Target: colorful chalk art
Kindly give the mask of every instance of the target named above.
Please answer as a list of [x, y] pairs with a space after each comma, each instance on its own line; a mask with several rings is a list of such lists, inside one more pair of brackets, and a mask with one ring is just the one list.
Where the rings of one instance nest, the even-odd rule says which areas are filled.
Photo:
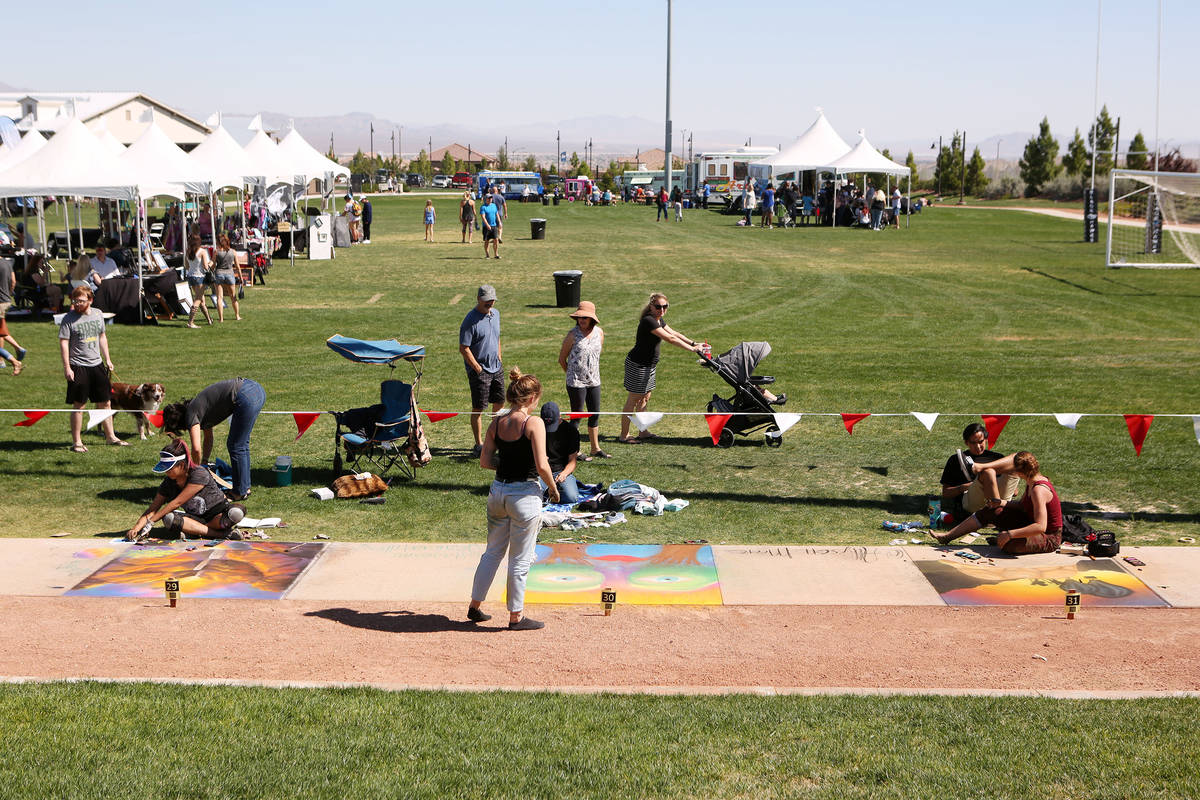
[[222, 542], [210, 547], [201, 540], [183, 543], [167, 543], [132, 547], [103, 566], [64, 594], [71, 596], [160, 598], [164, 596], [164, 579], [179, 578], [182, 597], [206, 598], [281, 599], [323, 550], [324, 543], [248, 542]]
[[1073, 588], [1080, 592], [1082, 606], [1118, 606], [1165, 607], [1170, 605], [1136, 577], [1125, 571], [1113, 559], [1080, 560], [1047, 565], [1021, 564], [1019, 559], [1012, 565], [990, 565], [943, 560], [915, 562], [921, 572], [948, 605], [1008, 605], [1063, 606], [1066, 592]]
[[618, 604], [691, 605], [721, 605], [722, 599], [711, 547], [698, 545], [630, 545], [553, 543], [537, 545], [535, 560], [528, 575], [525, 599], [527, 603], [599, 604], [601, 589], [610, 588], [617, 592]]

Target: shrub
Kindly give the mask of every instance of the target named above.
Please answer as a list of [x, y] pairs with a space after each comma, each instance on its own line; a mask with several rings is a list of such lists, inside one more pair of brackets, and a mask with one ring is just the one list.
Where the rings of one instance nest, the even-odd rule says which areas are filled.
[[1006, 175], [989, 183], [983, 191], [983, 197], [990, 200], [1021, 197], [1024, 192], [1026, 186], [1020, 179], [1011, 175]]
[[1057, 201], [1074, 201], [1082, 199], [1085, 186], [1084, 176], [1080, 175], [1071, 176], [1067, 175], [1059, 175], [1042, 185], [1040, 195], [1046, 198]]

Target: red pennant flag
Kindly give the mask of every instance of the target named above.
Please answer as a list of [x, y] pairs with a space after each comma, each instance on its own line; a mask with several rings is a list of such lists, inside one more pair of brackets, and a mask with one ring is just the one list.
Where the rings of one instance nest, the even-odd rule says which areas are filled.
[[1151, 425], [1154, 415], [1148, 415], [1126, 414], [1124, 417], [1137, 455], [1140, 456], [1143, 444]]
[[23, 414], [27, 419], [14, 424], [14, 427], [31, 427], [44, 417], [51, 413], [47, 411], [24, 411]]
[[320, 412], [292, 412], [298, 431], [294, 441], [298, 441], [308, 429], [316, 420], [320, 416]]
[[981, 415], [987, 430], [989, 447], [995, 446], [1002, 431], [1010, 419], [1010, 415], [990, 415], [985, 414]]
[[868, 413], [842, 413], [840, 415], [847, 432], [852, 435], [854, 426], [860, 421], [870, 416]]
[[438, 422], [458, 415], [458, 412], [437, 412], [425, 410], [421, 410], [428, 418], [431, 423]]
[[731, 418], [732, 414], [705, 414], [705, 418], [709, 428], [714, 446], [718, 444], [719, 436], [725, 425]]
[[567, 416], [569, 420], [584, 419], [590, 417], [592, 413], [584, 411], [586, 412], [568, 412]]
[[157, 428], [161, 429], [163, 425], [163, 411], [156, 411], [154, 412], [143, 412], [146, 419]]

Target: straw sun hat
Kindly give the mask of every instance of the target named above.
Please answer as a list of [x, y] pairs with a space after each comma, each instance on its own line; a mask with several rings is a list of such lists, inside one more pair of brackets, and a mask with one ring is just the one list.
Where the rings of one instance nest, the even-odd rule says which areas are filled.
[[576, 311], [572, 312], [569, 316], [573, 318], [591, 318], [595, 324], [599, 325], [594, 303], [587, 301], [581, 301]]

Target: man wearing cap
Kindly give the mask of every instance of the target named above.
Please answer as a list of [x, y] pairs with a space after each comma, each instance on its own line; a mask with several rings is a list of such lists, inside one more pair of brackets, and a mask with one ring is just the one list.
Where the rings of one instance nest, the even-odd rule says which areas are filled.
[[[460, 328], [460, 351], [463, 357], [470, 389], [472, 406], [471, 425], [474, 441], [471, 457], [478, 458], [482, 450], [481, 415], [488, 403], [492, 403], [492, 412], [500, 411], [505, 399], [505, 386], [501, 354], [500, 333], [500, 314], [494, 307], [497, 296], [493, 286], [485, 284], [479, 287], [477, 294], [477, 305], [466, 314]], [[491, 204], [485, 203], [484, 209]]]
[[[570, 424], [562, 425], [560, 410], [556, 402], [548, 401], [541, 406], [540, 416], [546, 427], [546, 450], [548, 463], [558, 489], [561, 503], [573, 504], [579, 501], [578, 483], [574, 473], [580, 448], [580, 439], [577, 428]], [[543, 483], [543, 491], [547, 488]]]

